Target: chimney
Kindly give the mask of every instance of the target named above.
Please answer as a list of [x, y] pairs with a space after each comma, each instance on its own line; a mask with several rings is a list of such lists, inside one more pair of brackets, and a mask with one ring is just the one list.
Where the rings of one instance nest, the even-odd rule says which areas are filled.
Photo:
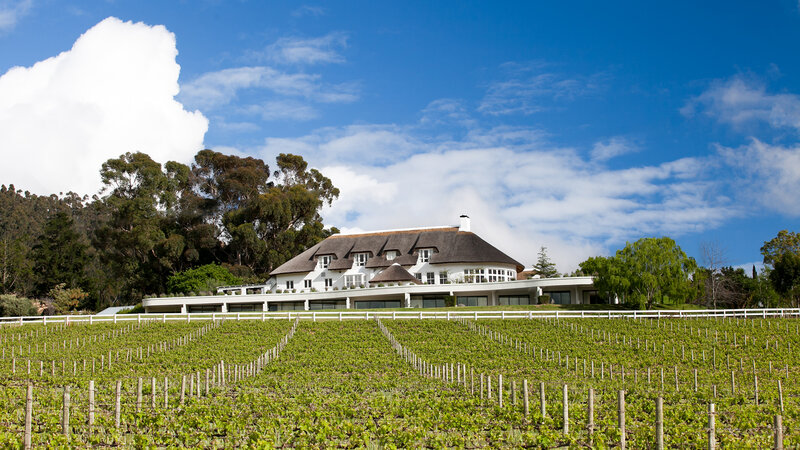
[[469, 216], [465, 215], [461, 215], [460, 218], [460, 222], [459, 231], [462, 232], [470, 232], [471, 230], [471, 225]]

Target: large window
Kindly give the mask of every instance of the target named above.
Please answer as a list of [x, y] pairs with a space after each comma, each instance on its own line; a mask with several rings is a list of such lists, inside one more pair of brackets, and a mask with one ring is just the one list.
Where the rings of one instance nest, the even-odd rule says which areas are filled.
[[545, 292], [545, 294], [549, 295], [553, 303], [558, 304], [571, 304], [570, 291], [561, 291], [559, 292]]
[[488, 306], [487, 296], [457, 296], [457, 304], [467, 306]]
[[530, 297], [527, 295], [510, 295], [506, 296], [504, 295], [500, 295], [498, 300], [500, 305], [530, 305]]
[[352, 287], [362, 285], [364, 282], [364, 274], [356, 274], [352, 275], [345, 275], [344, 280], [345, 286]]
[[439, 273], [439, 283], [442, 284], [447, 284], [449, 283], [448, 276], [448, 272], [444, 271], [440, 272]]
[[414, 274], [418, 281], [422, 282], [422, 274], [420, 273], [416, 273]]
[[323, 301], [309, 301], [309, 310], [316, 310], [339, 309], [345, 309], [346, 305], [344, 301], [338, 301], [334, 300], [330, 301], [327, 300]]
[[187, 313], [204, 313], [221, 312], [222, 308], [222, 305], [187, 305]]
[[355, 309], [366, 309], [389, 308], [401, 308], [401, 301], [397, 300], [397, 301], [355, 301]]
[[332, 258], [330, 255], [326, 255], [318, 257], [318, 268], [323, 269], [327, 269], [329, 266], [331, 262]]
[[354, 265], [358, 267], [362, 267], [367, 265], [366, 264], [368, 259], [368, 254], [366, 253], [358, 253], [354, 255]]
[[228, 304], [228, 312], [248, 312], [263, 311], [263, 304]]
[[304, 288], [311, 288], [312, 286], [312, 280], [310, 279], [305, 279], [304, 282]]
[[465, 269], [464, 276], [465, 282], [471, 283], [475, 282], [486, 282], [487, 280], [484, 274], [484, 269]]
[[426, 284], [435, 284], [435, 273], [433, 272], [427, 272], [426, 275]]
[[291, 280], [289, 280], [285, 282], [286, 289], [293, 289], [294, 287], [293, 281]]
[[430, 249], [420, 249], [418, 253], [418, 263], [426, 263], [430, 261], [431, 251]]
[[333, 282], [332, 278], [325, 278], [324, 283], [325, 281], [325, 287], [328, 288], [332, 287], [333, 286]]

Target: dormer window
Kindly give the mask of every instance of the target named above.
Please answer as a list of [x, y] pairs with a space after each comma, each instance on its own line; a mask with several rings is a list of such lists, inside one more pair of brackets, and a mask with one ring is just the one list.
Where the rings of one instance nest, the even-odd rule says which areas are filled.
[[365, 267], [368, 259], [368, 254], [366, 253], [358, 253], [354, 255], [354, 266], [359, 267]]
[[430, 261], [431, 251], [430, 249], [420, 249], [418, 253], [418, 263], [426, 263]]
[[393, 251], [389, 251], [385, 252], [385, 256], [386, 260], [390, 261], [395, 259], [397, 256], [397, 252], [392, 250]]
[[329, 255], [325, 255], [323, 256], [319, 256], [318, 259], [318, 268], [323, 269], [327, 269], [329, 266], [331, 262], [332, 258], [333, 257]]

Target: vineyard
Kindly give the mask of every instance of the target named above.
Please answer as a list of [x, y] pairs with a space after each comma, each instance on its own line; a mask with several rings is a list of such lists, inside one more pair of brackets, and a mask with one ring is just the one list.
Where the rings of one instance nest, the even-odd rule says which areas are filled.
[[671, 448], [678, 447], [763, 448], [800, 446], [800, 330], [796, 318], [625, 318], [439, 319], [301, 320], [296, 317], [291, 320], [197, 320], [182, 322], [144, 320], [131, 323], [60, 323], [7, 325], [0, 328], [0, 444], [3, 448], [112, 446], [159, 447], [470, 447], [584, 447]]

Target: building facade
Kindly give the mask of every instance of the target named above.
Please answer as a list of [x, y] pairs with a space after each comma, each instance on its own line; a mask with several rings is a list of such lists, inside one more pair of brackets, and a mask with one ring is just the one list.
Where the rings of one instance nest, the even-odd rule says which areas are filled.
[[272, 271], [266, 284], [222, 287], [218, 291], [226, 296], [147, 299], [143, 303], [148, 312], [214, 312], [425, 307], [440, 307], [450, 304], [469, 306], [519, 305], [536, 304], [544, 294], [558, 303], [590, 303], [594, 291], [590, 277], [516, 280], [524, 266], [472, 232], [469, 216], [461, 216], [459, 226], [391, 230], [329, 237]]

